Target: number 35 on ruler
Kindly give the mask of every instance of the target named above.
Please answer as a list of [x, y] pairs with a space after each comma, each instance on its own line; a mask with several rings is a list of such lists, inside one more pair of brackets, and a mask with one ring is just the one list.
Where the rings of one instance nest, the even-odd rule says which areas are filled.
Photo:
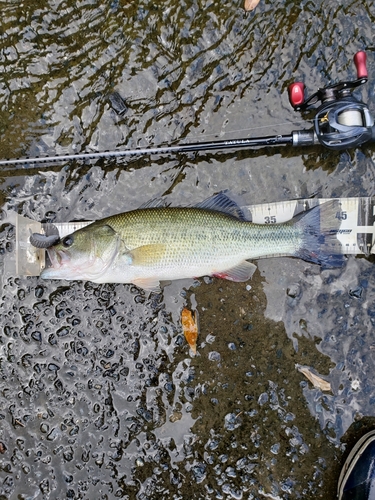
[[269, 216], [265, 216], [264, 219], [265, 224], [273, 224], [277, 222], [276, 217], [275, 215], [271, 215]]

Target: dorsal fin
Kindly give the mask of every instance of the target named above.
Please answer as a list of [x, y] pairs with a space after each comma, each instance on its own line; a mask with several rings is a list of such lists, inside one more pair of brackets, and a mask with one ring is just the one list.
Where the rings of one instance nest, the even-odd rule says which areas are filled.
[[138, 209], [159, 208], [163, 208], [169, 206], [170, 203], [166, 200], [162, 198], [156, 198], [149, 200], [141, 205]]
[[243, 212], [239, 206], [223, 192], [219, 193], [195, 205], [195, 207], [204, 209], [209, 210], [214, 210], [222, 212], [237, 218], [241, 220], [246, 220]]

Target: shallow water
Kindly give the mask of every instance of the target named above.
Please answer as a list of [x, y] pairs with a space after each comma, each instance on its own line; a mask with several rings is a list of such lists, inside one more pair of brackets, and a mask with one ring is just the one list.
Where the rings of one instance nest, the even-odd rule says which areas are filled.
[[[3, 276], [0, 345], [0, 498], [140, 498], [333, 498], [343, 453], [350, 431], [362, 433], [374, 414], [373, 357], [374, 273], [372, 261], [351, 257], [342, 271], [322, 271], [314, 265], [287, 258], [259, 260], [259, 271], [248, 284], [206, 279], [174, 282], [157, 295], [146, 296], [133, 286], [50, 282], [34, 278]], [[311, 127], [311, 123], [289, 107], [287, 85], [302, 78], [311, 93], [329, 83], [356, 78], [352, 57], [359, 50], [367, 51], [369, 82], [356, 93], [374, 111], [373, 4], [356, 1], [332, 2], [261, 2], [253, 13], [245, 14], [241, 2], [160, 1], [157, 5], [142, 2], [3, 2], [0, 41], [0, 157], [77, 152], [282, 133]], [[309, 197], [370, 196], [374, 194], [374, 152], [367, 146], [341, 154], [317, 147], [304, 150], [279, 147], [248, 151], [189, 154], [8, 168], [2, 171], [0, 193], [4, 214], [12, 210], [38, 221], [90, 220], [137, 207], [152, 198], [164, 196], [173, 204], [191, 204], [227, 188], [245, 204]], [[198, 309], [200, 321], [199, 356], [192, 358], [181, 332], [180, 314], [184, 305]], [[295, 366], [308, 365], [332, 383], [330, 394], [314, 389]], [[14, 251], [14, 227], [4, 223], [0, 228], [1, 263]]]

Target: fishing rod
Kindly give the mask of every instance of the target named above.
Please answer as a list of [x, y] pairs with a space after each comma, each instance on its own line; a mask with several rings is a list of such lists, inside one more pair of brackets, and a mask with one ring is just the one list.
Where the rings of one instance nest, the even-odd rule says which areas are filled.
[[366, 65], [366, 55], [364, 51], [358, 51], [354, 57], [354, 62], [357, 72], [357, 79], [353, 81], [345, 81], [319, 89], [309, 97], [305, 98], [305, 85], [301, 82], [295, 82], [288, 87], [289, 102], [296, 111], [305, 111], [313, 108], [315, 104], [319, 103], [314, 120], [314, 127], [310, 129], [293, 131], [288, 135], [279, 135], [192, 143], [141, 148], [114, 151], [94, 152], [35, 157], [30, 157], [0, 160], [0, 166], [34, 163], [43, 163], [127, 157], [128, 156], [193, 152], [286, 145], [290, 145], [295, 147], [310, 146], [320, 144], [331, 150], [342, 150], [359, 146], [368, 142], [375, 141], [375, 130], [374, 121], [366, 104], [355, 98], [352, 94], [353, 90], [367, 82], [368, 76]]

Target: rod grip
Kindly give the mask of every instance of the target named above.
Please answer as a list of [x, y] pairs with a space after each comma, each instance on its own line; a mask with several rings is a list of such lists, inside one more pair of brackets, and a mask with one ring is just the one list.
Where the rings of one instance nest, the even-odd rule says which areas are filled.
[[358, 51], [354, 56], [354, 61], [357, 71], [358, 80], [359, 79], [365, 78], [367, 79], [368, 78], [368, 74], [366, 64], [366, 53], [363, 51]]

